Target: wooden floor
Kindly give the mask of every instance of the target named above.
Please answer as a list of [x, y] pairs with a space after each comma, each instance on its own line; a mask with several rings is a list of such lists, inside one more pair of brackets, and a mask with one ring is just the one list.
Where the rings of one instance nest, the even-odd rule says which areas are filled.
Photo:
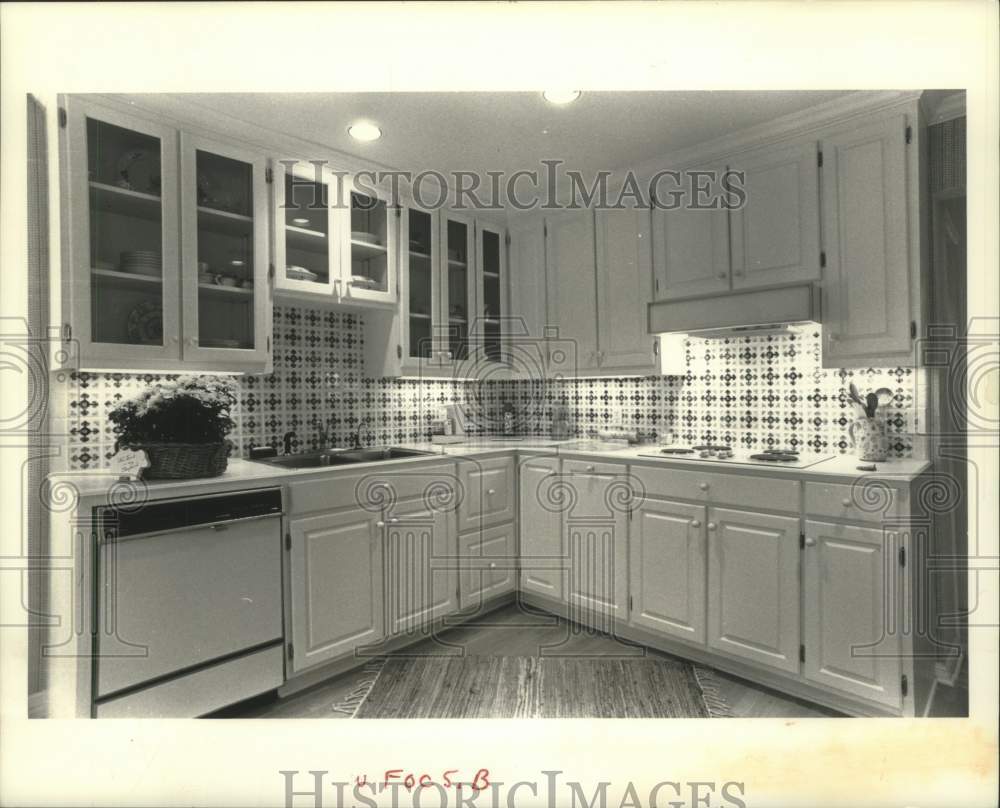
[[[401, 654], [456, 654], [510, 656], [535, 655], [541, 653], [575, 655], [670, 656], [595, 633], [551, 615], [512, 604], [465, 624], [445, 631], [404, 650]], [[233, 706], [217, 713], [212, 717], [253, 718], [345, 718], [330, 708], [351, 692], [365, 676], [360, 670], [342, 675], [301, 693], [282, 699], [269, 695]], [[717, 671], [716, 676], [721, 694], [731, 706], [735, 717], [807, 718], [812, 717], [841, 717], [838, 713], [821, 706], [797, 700]]]

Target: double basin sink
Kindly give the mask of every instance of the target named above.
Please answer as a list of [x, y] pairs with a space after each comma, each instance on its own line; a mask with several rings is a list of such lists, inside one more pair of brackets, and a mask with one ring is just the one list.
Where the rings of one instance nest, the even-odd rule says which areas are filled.
[[383, 448], [369, 448], [342, 450], [331, 450], [279, 456], [268, 458], [262, 458], [256, 461], [279, 467], [297, 469], [347, 465], [362, 463], [384, 461], [431, 455], [434, 452], [398, 447], [387, 447]]

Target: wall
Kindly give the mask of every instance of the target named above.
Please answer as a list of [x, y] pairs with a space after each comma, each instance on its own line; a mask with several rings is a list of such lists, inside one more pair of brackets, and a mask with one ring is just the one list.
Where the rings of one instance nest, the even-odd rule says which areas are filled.
[[[906, 457], [923, 452], [912, 436], [917, 430], [916, 374], [910, 369], [823, 370], [820, 365], [820, 327], [797, 327], [788, 335], [720, 341], [691, 338], [686, 343], [687, 376], [539, 381], [376, 380], [362, 377], [364, 326], [358, 314], [279, 305], [274, 308], [274, 372], [269, 375], [236, 377], [239, 393], [234, 434], [235, 454], [245, 456], [251, 444], [279, 443], [284, 432], [296, 431], [295, 451], [316, 448], [315, 418], [331, 424], [333, 445], [346, 445], [358, 415], [371, 415], [377, 444], [424, 440], [429, 424], [445, 404], [459, 402], [491, 423], [505, 398], [515, 402], [520, 434], [548, 434], [551, 406], [565, 398], [578, 434], [587, 435], [604, 426], [621, 424], [675, 433], [681, 442], [724, 442], [742, 448], [791, 447], [806, 452], [833, 454], [851, 450], [847, 430], [853, 414], [846, 397], [846, 387], [852, 379], [862, 391], [888, 386], [894, 394], [893, 404], [884, 411], [892, 457]], [[68, 374], [62, 383], [65, 418], [59, 427], [68, 435], [66, 465], [74, 470], [106, 466], [115, 446], [107, 414], [119, 400], [164, 377], [151, 374]]]

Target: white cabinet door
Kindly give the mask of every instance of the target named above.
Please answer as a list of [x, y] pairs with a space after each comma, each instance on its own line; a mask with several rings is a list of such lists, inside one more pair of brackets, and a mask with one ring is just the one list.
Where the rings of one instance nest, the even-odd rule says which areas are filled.
[[901, 703], [900, 678], [899, 635], [891, 633], [898, 615], [891, 596], [897, 591], [897, 565], [893, 547], [886, 548], [889, 537], [881, 529], [856, 527], [807, 520], [803, 565], [805, 662], [803, 667], [806, 678], [818, 685], [898, 709]]
[[538, 593], [557, 600], [564, 600], [567, 563], [562, 534], [562, 503], [559, 478], [560, 465], [558, 458], [538, 457], [524, 459], [519, 468], [521, 587], [526, 591]]
[[744, 173], [745, 205], [730, 212], [733, 288], [738, 289], [818, 280], [820, 276], [818, 150], [815, 140], [760, 150], [735, 159], [729, 169]]
[[800, 636], [799, 615], [799, 519], [711, 507], [708, 512], [708, 643], [710, 648], [789, 673], [798, 673]]
[[823, 159], [823, 229], [827, 263], [822, 297], [824, 338], [823, 365], [830, 367], [862, 365], [876, 357], [895, 354], [904, 356], [911, 351], [911, 296], [919, 292], [911, 288], [910, 255], [908, 237], [905, 116], [899, 115], [871, 125], [850, 128], [821, 140]]
[[657, 633], [699, 644], [705, 644], [706, 628], [705, 601], [706, 571], [706, 548], [705, 507], [647, 497], [632, 517], [630, 542], [631, 548], [630, 574], [632, 603], [631, 620], [633, 624]]
[[62, 270], [66, 301], [62, 338], [76, 341], [81, 369], [166, 369], [178, 366], [181, 360], [177, 132], [171, 128], [68, 97], [65, 136], [66, 183], [63, 208], [68, 224], [68, 250]]
[[469, 217], [447, 211], [440, 214], [441, 274], [439, 302], [441, 307], [439, 320], [442, 324], [441, 331], [436, 335], [438, 364], [446, 368], [469, 366], [471, 330], [476, 324], [477, 309], [475, 273], [475, 222]]
[[397, 240], [400, 211], [385, 192], [361, 186], [357, 181], [346, 179], [342, 206], [338, 212], [336, 237], [340, 248], [338, 287], [339, 300], [352, 304], [377, 304], [393, 307], [398, 301], [398, 284], [397, 280], [398, 258]]
[[516, 488], [515, 484], [514, 461], [508, 457], [466, 460], [459, 464], [459, 474], [462, 496], [459, 506], [459, 532], [462, 533], [514, 520]]
[[588, 210], [546, 218], [546, 264], [548, 323], [558, 328], [558, 341], [573, 353], [562, 365], [583, 373], [598, 369], [597, 344], [597, 306], [595, 282], [595, 252], [594, 213]]
[[[730, 291], [730, 269], [728, 215], [726, 210], [710, 206], [706, 198], [720, 193], [720, 181], [711, 177], [721, 178], [725, 170], [724, 165], [692, 170], [699, 173], [684, 186], [672, 186], [668, 177], [660, 183], [657, 201], [652, 213], [653, 259], [659, 299], [681, 298]], [[670, 204], [671, 194], [683, 194], [680, 206], [673, 210], [663, 209]], [[699, 195], [691, 192], [691, 183], [696, 183], [707, 192]], [[695, 208], [691, 203], [703, 204], [707, 207]]]
[[569, 487], [571, 504], [564, 516], [565, 543], [569, 559], [568, 600], [573, 620], [613, 634], [616, 624], [625, 624], [628, 618], [628, 509], [631, 498], [625, 466], [573, 460], [563, 462], [564, 483]]
[[290, 583], [291, 637], [294, 647], [291, 665], [293, 671], [297, 672], [349, 654], [360, 647], [377, 643], [383, 638], [383, 604], [382, 531], [378, 526], [379, 515], [363, 509], [350, 509], [291, 520]]
[[183, 316], [183, 358], [208, 368], [229, 369], [244, 367], [264, 368], [270, 356], [272, 299], [269, 281], [269, 207], [265, 157], [259, 153], [181, 132], [181, 212]]
[[652, 298], [653, 284], [651, 254], [650, 213], [646, 208], [597, 211], [596, 218], [598, 340], [598, 363], [602, 369], [626, 368], [653, 371], [655, 338], [647, 332], [647, 306]]
[[442, 254], [440, 246], [440, 227], [437, 211], [425, 210], [412, 205], [403, 209], [400, 219], [400, 349], [403, 373], [417, 375], [429, 371], [439, 364], [437, 338], [447, 329], [442, 318], [444, 307], [441, 298]]
[[540, 216], [518, 222], [510, 228], [511, 241], [509, 252], [512, 327], [529, 339], [539, 340], [543, 339], [546, 320], [546, 281], [544, 219]]
[[460, 608], [465, 609], [477, 606], [490, 599], [513, 591], [516, 587], [516, 578], [518, 569], [514, 523], [477, 531], [461, 536], [459, 540], [459, 592]]
[[336, 281], [339, 276], [340, 251], [336, 247], [336, 218], [334, 206], [340, 193], [339, 180], [320, 165], [289, 159], [275, 160], [274, 177], [275, 288], [329, 302], [334, 298]]
[[475, 227], [476, 258], [475, 263], [475, 297], [478, 309], [473, 324], [472, 334], [479, 363], [506, 363], [510, 335], [507, 320], [508, 313], [507, 234], [505, 230], [490, 223], [477, 221]]
[[388, 633], [392, 635], [430, 629], [433, 623], [457, 610], [457, 540], [454, 511], [437, 510], [422, 498], [394, 505], [386, 517], [386, 578], [384, 583]]

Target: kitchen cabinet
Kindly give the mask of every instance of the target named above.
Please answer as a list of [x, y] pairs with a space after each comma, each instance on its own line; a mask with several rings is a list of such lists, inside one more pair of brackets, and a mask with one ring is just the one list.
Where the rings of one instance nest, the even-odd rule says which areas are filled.
[[800, 591], [799, 574], [799, 517], [771, 515], [712, 506], [708, 508], [708, 612], [708, 646], [712, 649], [788, 673], [798, 674], [800, 637], [799, 614]]
[[628, 482], [626, 467], [622, 465], [575, 460], [563, 460], [563, 479], [570, 492], [570, 503], [565, 512], [563, 521], [569, 566], [567, 597], [571, 619], [612, 634], [617, 624], [624, 625], [628, 618], [628, 520], [632, 489]]
[[402, 372], [408, 375], [431, 371], [440, 364], [441, 348], [437, 341], [447, 332], [447, 307], [442, 301], [440, 230], [438, 212], [411, 206], [403, 210], [400, 219], [400, 329]]
[[630, 544], [630, 591], [632, 599], [631, 620], [634, 625], [662, 635], [701, 645], [706, 642], [706, 510], [704, 506], [647, 496], [632, 516]]
[[563, 542], [562, 521], [563, 496], [567, 493], [564, 484], [559, 481], [560, 463], [558, 458], [538, 456], [521, 459], [519, 467], [520, 556], [521, 560], [520, 585], [524, 590], [537, 593], [561, 602], [566, 596], [566, 580], [567, 560]]
[[624, 372], [638, 369], [649, 373], [655, 365], [658, 340], [648, 333], [646, 311], [653, 293], [652, 252], [650, 211], [645, 208], [630, 208], [621, 210], [601, 210], [596, 212], [597, 293], [598, 341], [597, 361], [600, 369]]
[[441, 266], [440, 318], [445, 328], [438, 341], [437, 351], [440, 365], [459, 373], [461, 368], [468, 366], [470, 357], [470, 328], [478, 327], [477, 314], [475, 266], [475, 224], [472, 218], [449, 212], [441, 214], [440, 226]]
[[339, 180], [320, 165], [287, 159], [275, 160], [274, 177], [275, 288], [289, 293], [322, 297], [332, 300], [336, 294], [340, 271], [336, 204], [341, 192]]
[[[720, 179], [726, 169], [723, 163], [689, 169], [690, 182], [677, 183], [670, 177], [663, 177], [657, 191], [657, 199], [652, 211], [652, 251], [657, 299], [672, 299], [728, 292], [730, 288], [729, 226], [727, 210], [712, 206], [710, 200], [722, 194]], [[675, 198], [681, 203], [674, 209], [667, 209]]]
[[454, 510], [440, 509], [423, 497], [396, 503], [387, 510], [385, 517], [386, 548], [385, 581], [386, 627], [389, 635], [431, 630], [434, 622], [458, 610], [458, 583], [456, 557], [457, 548]]
[[530, 378], [543, 378], [545, 371], [546, 299], [545, 234], [544, 220], [540, 217], [527, 217], [511, 224], [510, 233], [509, 260], [511, 308], [510, 315], [511, 331], [518, 339], [512, 340], [514, 348], [512, 363], [519, 372]]
[[361, 647], [378, 643], [384, 636], [383, 609], [383, 529], [379, 513], [354, 507], [291, 520], [289, 526], [290, 550], [290, 620], [292, 651], [289, 662], [291, 671], [297, 673], [325, 662], [349, 655]]
[[63, 339], [77, 342], [73, 355], [82, 369], [219, 370], [263, 371], [270, 363], [271, 294], [268, 281], [269, 247], [266, 160], [260, 153], [200, 137], [102, 105], [75, 98], [65, 98], [66, 126], [62, 143], [67, 191], [62, 204], [68, 225], [63, 280]]
[[510, 457], [476, 459], [460, 462], [458, 469], [462, 497], [458, 510], [459, 529], [460, 533], [512, 521], [515, 515], [516, 492], [514, 462]]
[[547, 322], [550, 327], [556, 328], [559, 342], [568, 349], [563, 362], [549, 362], [550, 371], [571, 375], [584, 374], [598, 370], [596, 273], [594, 215], [592, 211], [584, 210], [546, 218], [544, 225], [546, 242]]
[[820, 279], [820, 231], [818, 150], [816, 140], [811, 140], [763, 148], [731, 159], [729, 170], [743, 173], [746, 204], [729, 212], [731, 252], [732, 289], [738, 289], [815, 281]]
[[513, 523], [505, 524], [468, 533], [459, 537], [459, 606], [464, 610], [479, 606], [491, 599], [514, 591], [516, 587], [518, 563], [516, 548], [515, 527]]
[[506, 338], [509, 325], [507, 321], [509, 308], [507, 274], [507, 234], [505, 230], [486, 222], [478, 221], [475, 225], [476, 260], [475, 265], [475, 297], [477, 309], [473, 327], [473, 337], [479, 361], [488, 365], [507, 361]]
[[806, 520], [803, 554], [803, 624], [806, 652], [803, 671], [806, 678], [820, 686], [898, 709], [901, 702], [900, 627], [893, 595], [899, 591], [896, 533], [873, 527], [861, 527]]
[[[907, 148], [907, 122], [906, 116], [901, 114], [825, 134], [819, 143], [823, 156], [823, 227], [826, 262], [822, 301], [824, 338], [823, 359], [824, 367], [845, 367], [886, 363], [886, 356], [900, 363], [912, 362], [912, 338], [917, 330], [916, 313], [920, 296], [918, 247], [911, 244], [908, 228], [920, 224], [908, 219]], [[909, 180], [911, 187], [918, 179], [912, 175]]]
[[352, 178], [346, 178], [345, 182], [344, 203], [340, 210], [339, 267], [338, 301], [344, 304], [379, 305], [394, 307], [398, 302], [397, 263], [397, 240], [400, 211], [381, 190], [365, 187]]

